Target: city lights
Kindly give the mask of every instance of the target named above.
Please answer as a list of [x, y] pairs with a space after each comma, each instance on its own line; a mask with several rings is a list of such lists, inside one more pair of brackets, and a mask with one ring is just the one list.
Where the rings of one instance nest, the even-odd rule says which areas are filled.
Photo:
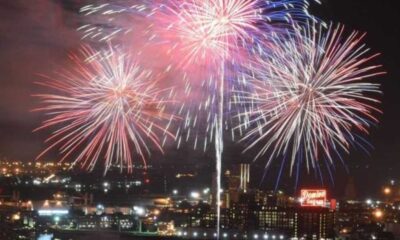
[[[210, 186], [199, 187], [188, 189], [177, 185], [172, 187], [168, 194], [162, 194], [151, 197], [145, 193], [134, 195], [133, 202], [127, 206], [122, 205], [118, 197], [109, 196], [101, 201], [95, 199], [92, 193], [103, 194], [103, 189], [111, 189], [116, 193], [130, 194], [125, 187], [128, 185], [135, 190], [135, 183], [138, 179], [116, 179], [108, 177], [102, 181], [95, 181], [91, 184], [76, 180], [65, 174], [65, 179], [70, 179], [66, 183], [55, 185], [57, 190], [50, 195], [54, 198], [39, 202], [38, 218], [47, 220], [52, 227], [91, 230], [99, 229], [106, 231], [117, 225], [121, 231], [141, 232], [146, 227], [150, 226], [161, 236], [173, 236], [196, 239], [211, 237], [217, 239], [218, 235], [213, 228], [216, 219], [216, 215], [211, 207], [213, 199], [211, 192], [216, 191]], [[318, 219], [326, 219], [326, 222], [310, 222], [313, 235], [329, 234], [328, 230], [334, 227], [328, 223], [333, 222], [336, 209], [327, 204], [330, 200], [324, 197], [326, 193], [321, 189], [307, 189], [300, 198], [304, 202], [296, 201], [297, 197], [287, 195], [285, 191], [268, 192], [258, 191], [256, 195], [249, 185], [245, 186], [240, 180], [242, 171], [235, 165], [226, 177], [226, 188], [221, 189], [222, 196], [221, 207], [224, 211], [221, 216], [228, 221], [222, 222], [224, 227], [219, 236], [220, 239], [266, 239], [282, 240], [286, 237], [282, 222], [289, 222], [291, 231], [300, 231], [300, 219], [308, 218], [308, 216], [319, 216]], [[383, 211], [387, 211], [383, 201], [368, 199], [360, 203], [369, 211], [369, 218], [382, 222], [387, 216], [383, 217]], [[250, 219], [259, 219], [254, 231], [240, 231], [242, 222], [249, 224]], [[259, 206], [258, 210], [249, 210], [249, 206], [241, 202], [241, 198], [249, 198]], [[38, 204], [34, 201], [30, 200], [18, 204], [24, 206], [24, 210], [33, 211], [33, 206]], [[191, 220], [182, 221], [175, 217], [183, 214]], [[315, 204], [319, 207], [308, 208], [301, 205], [301, 203]], [[56, 173], [50, 179], [48, 185], [62, 174]], [[79, 218], [73, 214], [81, 209], [83, 214]], [[21, 212], [20, 219], [26, 219], [25, 212]], [[42, 179], [48, 178], [51, 174], [45, 172]], [[113, 204], [106, 198], [111, 198], [119, 204]], [[398, 206], [392, 206], [391, 211], [398, 211]], [[265, 204], [265, 200], [276, 205], [270, 206]], [[382, 209], [382, 216], [375, 210]], [[32, 179], [40, 178], [35, 174]], [[231, 207], [229, 211], [225, 210], [227, 206]], [[25, 174], [25, 170], [21, 170], [21, 174]], [[393, 192], [396, 186], [391, 186]], [[20, 164], [20, 169], [25, 169]], [[265, 225], [272, 228], [266, 229]], [[235, 196], [241, 196], [235, 200]], [[48, 164], [42, 166], [53, 166]], [[146, 178], [151, 178], [147, 174]], [[35, 167], [34, 163], [31, 167]], [[345, 234], [342, 230], [341, 234]]]
[[38, 212], [39, 216], [45, 216], [62, 215], [66, 215], [70, 212], [69, 211], [64, 209], [65, 210], [61, 209], [42, 209], [38, 210]]
[[136, 215], [140, 216], [144, 216], [146, 212], [146, 211], [143, 207], [135, 206], [133, 208]]
[[378, 209], [374, 211], [373, 214], [377, 219], [381, 219], [384, 215], [383, 211], [379, 209]]
[[200, 193], [198, 192], [191, 192], [190, 195], [191, 198], [195, 199], [199, 199], [200, 197]]
[[13, 221], [17, 221], [21, 219], [19, 218], [21, 218], [19, 213], [14, 214], [12, 215], [12, 219]]

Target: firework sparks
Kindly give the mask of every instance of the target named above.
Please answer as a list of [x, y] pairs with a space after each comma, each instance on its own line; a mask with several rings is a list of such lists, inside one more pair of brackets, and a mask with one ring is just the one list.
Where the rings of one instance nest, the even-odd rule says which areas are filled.
[[231, 56], [232, 49], [237, 49], [238, 39], [247, 40], [251, 38], [251, 32], [255, 32], [259, 29], [254, 25], [262, 19], [262, 9], [257, 5], [257, 1], [223, 1], [207, 0], [205, 1], [191, 0], [189, 1], [180, 1], [168, 5], [164, 5], [156, 11], [155, 16], [160, 22], [166, 24], [156, 28], [156, 32], [161, 38], [166, 39], [175, 45], [170, 50], [184, 57], [180, 61], [185, 64], [203, 63], [205, 61], [214, 63], [223, 61]]
[[[217, 187], [216, 201], [217, 217], [217, 237], [219, 237], [220, 216], [222, 157], [224, 147], [223, 138], [226, 122], [224, 114], [226, 107], [226, 90], [231, 88], [226, 80], [231, 71], [238, 64], [246, 62], [249, 45], [256, 44], [259, 38], [267, 34], [274, 34], [278, 30], [272, 22], [279, 22], [292, 23], [293, 20], [291, 14], [306, 16], [304, 8], [297, 8], [306, 2], [302, 1], [277, 1], [273, 3], [264, 1], [233, 0], [187, 0], [185, 1], [167, 1], [153, 12], [152, 16], [157, 24], [153, 28], [154, 38], [169, 45], [167, 53], [171, 56], [172, 62], [177, 62], [176, 65], [189, 73], [188, 85], [191, 88], [199, 83], [192, 77], [193, 72], [197, 73], [206, 70], [205, 78], [208, 83], [201, 85], [211, 86], [204, 102], [200, 100], [200, 108], [205, 107], [207, 118], [207, 131], [212, 135], [205, 138], [205, 143], [214, 141], [215, 148]], [[185, 126], [190, 126], [190, 119], [199, 119], [197, 106], [195, 117], [188, 113], [189, 123]], [[197, 145], [197, 136], [194, 144]]]
[[[229, 80], [234, 78], [237, 73], [237, 67], [247, 62], [253, 53], [249, 50], [267, 36], [288, 30], [287, 26], [294, 22], [303, 22], [307, 20], [318, 21], [308, 13], [309, 3], [304, 0], [281, 0], [275, 1], [253, 0], [205, 0], [159, 0], [149, 1], [131, 0], [125, 1], [113, 0], [106, 4], [92, 4], [82, 7], [81, 13], [87, 15], [87, 23], [78, 29], [82, 33], [84, 39], [95, 39], [101, 41], [106, 41], [113, 39], [128, 46], [135, 45], [139, 57], [153, 63], [159, 63], [157, 68], [173, 73], [176, 79], [173, 85], [179, 85], [179, 95], [184, 105], [179, 111], [179, 115], [183, 115], [185, 119], [184, 124], [179, 132], [185, 135], [177, 138], [179, 147], [184, 141], [193, 141], [196, 148], [208, 149], [208, 144], [215, 139], [216, 120], [215, 115], [220, 112], [218, 104], [222, 87], [225, 98], [225, 112], [231, 112], [232, 105], [228, 105], [231, 89], [236, 89], [234, 82]], [[231, 121], [225, 121], [226, 129]]]
[[53, 148], [57, 148], [63, 156], [62, 161], [68, 158], [74, 158], [74, 165], [78, 164], [92, 171], [99, 159], [104, 158], [105, 172], [113, 165], [119, 166], [122, 170], [126, 168], [128, 172], [132, 172], [134, 157], [137, 156], [146, 165], [146, 158], [150, 153], [149, 142], [161, 151], [162, 137], [174, 137], [168, 130], [169, 123], [176, 118], [166, 112], [166, 106], [169, 102], [162, 97], [169, 90], [158, 90], [153, 74], [149, 71], [144, 70], [133, 60], [129, 56], [121, 54], [118, 50], [112, 48], [102, 51], [96, 51], [87, 47], [82, 47], [83, 59], [76, 55], [70, 55], [74, 70], [58, 74], [59, 79], [54, 80], [50, 78], [40, 84], [58, 93], [52, 94], [41, 94], [35, 96], [40, 97], [43, 107], [34, 110], [46, 112], [49, 117], [36, 131], [49, 128], [56, 129], [46, 141], [50, 146], [37, 157], [39, 158]]
[[283, 30], [282, 23], [291, 23], [294, 21], [314, 19], [307, 11], [308, 4], [304, 1], [279, 1], [271, 2], [260, 0], [248, 1], [250, 0], [201, 0], [187, 0], [183, 1], [165, 1], [153, 10], [151, 15], [156, 25], [152, 27], [152, 38], [158, 38], [162, 42], [166, 42], [171, 45], [168, 51], [174, 58], [180, 55], [178, 62], [184, 66], [195, 64], [207, 65], [214, 68], [217, 63], [217, 72], [221, 61], [239, 62], [244, 59], [241, 55], [248, 44], [255, 44], [261, 36], [275, 33]]
[[370, 63], [378, 54], [372, 55], [362, 42], [365, 35], [353, 32], [346, 38], [343, 26], [329, 27], [326, 33], [324, 28], [317, 29], [314, 24], [305, 29], [297, 29], [296, 33], [289, 39], [275, 39], [275, 48], [266, 54], [262, 52], [250, 69], [248, 86], [250, 91], [239, 92], [237, 101], [249, 106], [248, 111], [240, 114], [243, 119], [247, 119], [241, 126], [252, 126], [241, 141], [251, 141], [246, 150], [262, 145], [256, 159], [269, 152], [267, 168], [276, 157], [289, 157], [291, 161], [291, 174], [296, 166], [297, 174], [300, 166], [304, 161], [309, 169], [313, 168], [319, 171], [318, 160], [327, 159], [328, 164], [333, 164], [335, 155], [342, 151], [349, 152], [350, 148], [357, 139], [355, 132], [368, 133], [371, 124], [378, 121], [373, 114], [381, 112], [376, 106], [380, 103], [373, 96], [380, 94], [379, 85], [365, 80], [382, 74], [380, 67]]
[[[124, 1], [114, 0], [104, 4], [92, 4], [82, 7], [80, 12], [88, 17], [87, 23], [77, 29], [82, 33], [82, 38], [103, 41], [107, 41], [124, 38], [125, 44], [132, 45], [151, 46], [149, 47], [164, 45], [172, 60], [179, 67], [197, 64], [194, 68], [199, 68], [199, 64], [208, 63], [208, 67], [227, 59], [234, 61], [239, 60], [238, 51], [247, 48], [246, 44], [254, 44], [259, 37], [286, 30], [294, 22], [319, 21], [308, 12], [309, 4], [307, 0], [279, 0], [275, 1], [255, 0], [157, 0], [150, 1], [132, 0]], [[146, 42], [141, 38], [147, 36]]]
[[[174, 68], [181, 70], [185, 73], [185, 96], [204, 91], [196, 86], [207, 86], [205, 98], [200, 99], [194, 107], [194, 115], [189, 108], [186, 115], [185, 124], [186, 132], [188, 137], [191, 133], [191, 127], [196, 125], [200, 119], [207, 119], [206, 128], [204, 150], [209, 142], [214, 142], [216, 153], [217, 187], [217, 236], [219, 237], [220, 206], [221, 172], [223, 145], [223, 135], [226, 122], [224, 111], [226, 107], [226, 97], [231, 94], [225, 92], [231, 88], [227, 80], [230, 75], [235, 75], [237, 66], [247, 61], [250, 52], [248, 50], [266, 35], [273, 35], [277, 32], [286, 30], [283, 26], [291, 24], [296, 20], [313, 19], [307, 12], [308, 4], [306, 0], [281, 0], [275, 1], [253, 0], [161, 0], [140, 4], [136, 3], [130, 7], [116, 6], [116, 4], [97, 6], [87, 6], [82, 10], [89, 14], [102, 12], [106, 16], [128, 11], [133, 16], [146, 15], [145, 21], [149, 24], [144, 34], [148, 35], [149, 45], [152, 50], [156, 46], [167, 55], [168, 63], [166, 69]], [[84, 32], [86, 36], [95, 37], [99, 36], [99, 32], [106, 33], [104, 39], [114, 38], [116, 32], [125, 32], [133, 27], [129, 25], [110, 32], [85, 24], [80, 30]], [[198, 139], [198, 134], [194, 134], [195, 138], [194, 144], [197, 145]], [[199, 111], [205, 113], [206, 117], [199, 115]], [[179, 146], [183, 137], [178, 137]]]

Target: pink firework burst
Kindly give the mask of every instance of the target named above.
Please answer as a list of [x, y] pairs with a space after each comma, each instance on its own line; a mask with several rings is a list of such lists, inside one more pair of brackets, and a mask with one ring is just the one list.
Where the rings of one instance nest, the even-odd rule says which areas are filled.
[[100, 159], [104, 159], [105, 173], [113, 165], [120, 167], [121, 171], [126, 168], [129, 173], [132, 169], [135, 155], [146, 165], [146, 158], [150, 153], [149, 144], [162, 151], [162, 138], [174, 137], [167, 128], [176, 117], [166, 112], [166, 107], [171, 102], [164, 97], [170, 95], [170, 89], [161, 90], [157, 88], [157, 78], [149, 71], [143, 69], [127, 55], [123, 54], [118, 50], [111, 48], [101, 51], [96, 51], [88, 47], [82, 47], [82, 56], [70, 55], [74, 70], [59, 72], [57, 80], [47, 77], [47, 81], [38, 83], [55, 92], [56, 93], [34, 95], [39, 98], [43, 106], [34, 110], [47, 113], [48, 118], [36, 131], [44, 129], [54, 129], [53, 134], [45, 141], [50, 145], [37, 157], [39, 158], [52, 149], [57, 148], [63, 156], [62, 161], [68, 158], [73, 160], [73, 165], [78, 164], [91, 171]]
[[239, 0], [235, 1], [219, 0], [207, 0], [203, 1], [195, 0], [179, 1], [175, 3], [167, 5], [162, 5], [155, 13], [155, 18], [159, 20], [160, 26], [156, 26], [156, 31], [162, 39], [166, 39], [174, 44], [169, 50], [172, 53], [180, 55], [183, 57], [180, 61], [185, 64], [203, 63], [205, 61], [215, 63], [231, 57], [233, 50], [237, 51], [239, 42], [250, 41], [253, 36], [252, 32], [260, 31], [255, 23], [262, 21], [262, 8], [257, 1], [249, 1]]

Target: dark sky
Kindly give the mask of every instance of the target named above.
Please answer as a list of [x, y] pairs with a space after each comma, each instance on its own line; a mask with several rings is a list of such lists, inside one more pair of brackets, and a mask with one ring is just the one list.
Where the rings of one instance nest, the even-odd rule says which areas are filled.
[[[371, 150], [370, 157], [355, 153], [346, 159], [350, 168], [350, 175], [354, 176], [356, 184], [361, 196], [375, 193], [380, 191], [379, 186], [390, 178], [400, 178], [400, 114], [399, 110], [400, 70], [400, 26], [398, 18], [399, 6], [394, 0], [383, 0], [379, 1], [367, 0], [324, 0], [322, 6], [317, 8], [318, 15], [325, 19], [343, 23], [349, 28], [369, 33], [366, 38], [366, 42], [373, 51], [382, 53], [382, 56], [378, 58], [378, 62], [384, 65], [384, 69], [389, 73], [385, 76], [381, 78], [382, 88], [384, 94], [382, 98], [383, 103], [382, 107], [384, 114], [380, 117], [381, 123], [373, 132], [369, 139], [375, 149]], [[340, 183], [343, 181], [341, 173], [336, 177], [338, 188], [340, 193]]]
[[[32, 133], [33, 129], [39, 125], [41, 118], [40, 114], [29, 112], [37, 105], [36, 100], [30, 96], [37, 92], [34, 82], [40, 80], [36, 73], [51, 73], [59, 66], [65, 64], [67, 53], [76, 50], [80, 43], [80, 38], [75, 29], [79, 26], [81, 19], [77, 13], [81, 0], [0, 0], [0, 154], [0, 158], [16, 159], [25, 161], [33, 160], [43, 147], [42, 143], [47, 133]], [[355, 151], [352, 155], [345, 157], [350, 170], [350, 174], [354, 178], [361, 197], [377, 193], [379, 186], [389, 178], [400, 177], [400, 138], [399, 112], [400, 86], [400, 27], [398, 16], [400, 9], [394, 0], [323, 0], [322, 6], [313, 6], [313, 13], [326, 21], [339, 22], [345, 24], [348, 28], [368, 32], [366, 42], [373, 51], [382, 53], [378, 60], [389, 74], [380, 78], [382, 82], [384, 114], [380, 118], [382, 123], [373, 130], [369, 140], [375, 148], [371, 150], [370, 156]], [[335, 192], [341, 194], [348, 176], [342, 167], [337, 167]], [[187, 156], [188, 150], [183, 150], [184, 154], [177, 152], [170, 153], [166, 158], [171, 158], [183, 161], [182, 155]], [[228, 146], [226, 161], [231, 160], [236, 154], [233, 147]], [[209, 161], [207, 154], [198, 153], [193, 159], [200, 160], [205, 157]], [[283, 186], [290, 187], [291, 181], [283, 179]]]

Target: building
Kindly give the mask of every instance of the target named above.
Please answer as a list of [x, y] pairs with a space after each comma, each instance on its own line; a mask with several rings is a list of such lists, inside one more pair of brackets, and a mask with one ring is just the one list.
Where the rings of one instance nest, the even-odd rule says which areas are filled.
[[335, 224], [336, 218], [335, 211], [328, 208], [320, 207], [301, 207], [296, 209], [295, 218], [296, 225], [294, 237], [299, 238], [314, 240], [325, 239], [334, 239], [335, 235]]
[[258, 229], [268, 232], [276, 232], [283, 233], [287, 236], [291, 236], [295, 237], [297, 236], [298, 216], [296, 209], [292, 208], [273, 207], [269, 207], [265, 206], [256, 213], [256, 217], [258, 222]]
[[[333, 208], [329, 208], [326, 200], [321, 202], [319, 199], [311, 199], [314, 197], [320, 197], [319, 192], [314, 190], [308, 193], [307, 205], [303, 201], [304, 206], [282, 193], [272, 194], [274, 193], [264, 193], [257, 191], [240, 192], [238, 201], [232, 203], [230, 208], [223, 208], [221, 212], [221, 229], [230, 232], [235, 231], [239, 234], [243, 234], [250, 232], [257, 234], [264, 234], [309, 240], [320, 239], [334, 239], [335, 235], [336, 212]], [[215, 229], [217, 215], [211, 210], [203, 215], [197, 215], [196, 218], [200, 218], [200, 225], [195, 227], [199, 227], [205, 229]], [[316, 203], [316, 207], [309, 204]]]
[[239, 196], [241, 193], [245, 193], [249, 190], [250, 178], [250, 164], [238, 164], [240, 165], [235, 165], [232, 169], [227, 171], [225, 174], [225, 176], [227, 184], [227, 190], [224, 195], [224, 200], [225, 198], [224, 204], [226, 208], [230, 208], [233, 202], [234, 203], [235, 203], [239, 201]]

